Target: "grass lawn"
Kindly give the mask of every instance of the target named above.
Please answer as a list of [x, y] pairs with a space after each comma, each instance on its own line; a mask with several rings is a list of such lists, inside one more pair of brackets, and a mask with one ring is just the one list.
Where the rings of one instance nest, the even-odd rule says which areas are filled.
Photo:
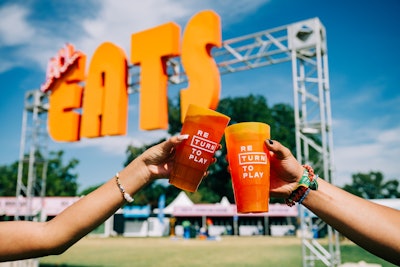
[[[101, 238], [87, 237], [81, 240], [62, 255], [45, 257], [40, 260], [40, 267], [46, 267], [109, 266], [158, 266], [189, 267], [203, 266], [210, 267], [214, 266], [223, 267], [267, 266], [288, 267], [302, 266], [301, 240], [293, 237], [271, 237], [267, 236], [253, 237], [240, 237], [224, 236], [218, 241], [214, 241], [194, 239], [186, 240], [182, 239], [160, 238]], [[348, 241], [344, 241], [341, 245], [342, 262], [355, 262], [364, 261], [370, 263], [378, 263], [385, 267], [395, 266], [369, 253]], [[321, 262], [317, 261], [315, 267], [326, 266]]]

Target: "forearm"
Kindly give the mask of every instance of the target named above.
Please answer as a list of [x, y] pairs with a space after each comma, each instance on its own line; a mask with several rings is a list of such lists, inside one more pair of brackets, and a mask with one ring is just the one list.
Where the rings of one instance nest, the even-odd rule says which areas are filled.
[[113, 178], [96, 190], [92, 192], [75, 203], [46, 224], [46, 235], [51, 235], [48, 233], [52, 233], [50, 239], [53, 241], [48, 243], [49, 254], [60, 254], [80, 239], [89, 233], [114, 213], [122, 205], [124, 200]]
[[360, 198], [332, 185], [319, 178], [319, 187], [317, 191], [312, 190], [308, 196], [304, 200], [303, 204], [319, 217], [350, 239], [367, 250], [387, 260], [397, 264], [400, 264], [400, 216], [399, 211], [379, 205], [364, 199]]
[[[0, 223], [0, 261], [6, 261], [40, 257], [52, 254], [59, 254], [63, 252], [80, 239], [90, 232], [113, 214], [123, 205], [125, 201], [116, 183], [114, 177], [99, 188], [81, 199], [66, 209], [52, 220], [43, 223], [27, 221], [12, 222]], [[132, 195], [145, 185], [149, 179], [145, 171], [145, 166], [138, 166], [142, 162], [134, 161], [126, 168], [119, 173], [120, 181], [127, 193]]]
[[84, 197], [65, 210], [53, 219], [47, 222], [36, 222], [28, 221], [8, 222], [0, 224], [0, 235], [1, 239], [0, 250], [0, 261], [6, 261], [40, 257], [49, 255], [60, 254], [92, 230], [111, 215], [122, 203], [122, 198], [118, 191], [112, 190], [112, 182], [111, 180], [97, 190]]
[[[92, 192], [68, 208], [52, 220], [48, 222], [48, 227], [52, 233], [56, 233], [57, 240], [57, 244], [52, 244], [52, 247], [58, 247], [57, 254], [62, 252], [91, 231], [117, 211], [126, 201], [117, 185], [115, 176], [98, 189]], [[144, 179], [142, 170], [138, 165], [138, 161], [134, 161], [126, 168], [120, 172], [119, 177], [120, 182], [123, 186], [128, 194], [133, 195], [137, 192], [147, 183], [148, 179]]]

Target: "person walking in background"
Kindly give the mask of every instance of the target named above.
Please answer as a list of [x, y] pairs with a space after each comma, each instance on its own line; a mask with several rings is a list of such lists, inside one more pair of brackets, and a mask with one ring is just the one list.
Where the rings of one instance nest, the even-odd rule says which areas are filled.
[[191, 222], [188, 220], [184, 220], [182, 223], [183, 228], [184, 232], [183, 236], [184, 236], [185, 239], [190, 239], [191, 235]]

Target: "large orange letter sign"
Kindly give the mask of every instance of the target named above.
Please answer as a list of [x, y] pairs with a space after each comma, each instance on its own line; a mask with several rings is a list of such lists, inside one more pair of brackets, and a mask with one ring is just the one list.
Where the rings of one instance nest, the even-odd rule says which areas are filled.
[[127, 122], [128, 101], [127, 82], [127, 64], [125, 55], [122, 49], [109, 42], [105, 42], [95, 52], [91, 61], [85, 88], [81, 126], [81, 137], [98, 137], [108, 135], [121, 135], [126, 134]]
[[191, 103], [210, 108], [215, 110], [218, 104], [221, 85], [219, 71], [217, 66], [211, 55], [211, 48], [215, 46], [220, 47], [222, 43], [221, 36], [220, 19], [218, 15], [211, 11], [204, 11], [197, 14], [191, 19], [187, 25], [183, 36], [182, 53], [181, 60], [189, 82], [189, 87], [185, 90], [181, 90], [181, 117], [183, 121], [187, 107]]
[[[48, 125], [49, 133], [54, 140], [71, 142], [80, 140], [81, 137], [93, 138], [109, 135], [124, 135], [127, 131], [128, 97], [128, 65], [124, 51], [114, 44], [107, 42], [99, 46], [92, 57], [86, 79], [85, 89], [80, 85], [85, 79], [85, 64], [86, 58], [84, 54], [75, 50], [71, 44], [60, 50], [56, 56], [50, 60], [46, 77], [46, 82], [40, 87], [43, 92], [51, 91], [49, 99]], [[169, 58], [181, 55], [181, 62], [188, 78], [188, 87], [180, 91], [181, 105], [181, 117], [183, 121], [188, 105], [192, 103], [213, 109], [217, 109], [221, 87], [220, 77], [218, 67], [211, 55], [211, 49], [222, 45], [220, 18], [214, 11], [203, 11], [193, 16], [186, 26], [182, 41], [182, 52], [180, 45], [180, 27], [172, 22], [131, 35], [131, 62], [135, 65], [140, 65], [140, 110], [139, 127], [144, 130], [168, 129], [168, 83], [167, 62]], [[81, 108], [81, 114], [75, 111]]]
[[167, 93], [168, 77], [166, 71], [166, 62], [169, 57], [173, 57], [179, 55], [180, 48], [179, 44], [180, 36], [180, 27], [174, 23], [169, 23], [138, 33], [131, 35], [131, 60], [132, 64], [141, 65], [140, 88], [140, 128], [145, 130], [164, 129], [168, 129], [168, 108]]
[[81, 107], [82, 92], [83, 88], [79, 86], [79, 82], [83, 81], [84, 77], [86, 58], [83, 54], [79, 54], [72, 64], [63, 62], [64, 67], [68, 64], [68, 70], [65, 70], [62, 76], [54, 80], [50, 77], [52, 81], [46, 89], [51, 91], [49, 98], [49, 102], [50, 104], [48, 114], [48, 127], [50, 136], [57, 141], [65, 141], [70, 142], [79, 140], [79, 135], [80, 115], [73, 110]]

